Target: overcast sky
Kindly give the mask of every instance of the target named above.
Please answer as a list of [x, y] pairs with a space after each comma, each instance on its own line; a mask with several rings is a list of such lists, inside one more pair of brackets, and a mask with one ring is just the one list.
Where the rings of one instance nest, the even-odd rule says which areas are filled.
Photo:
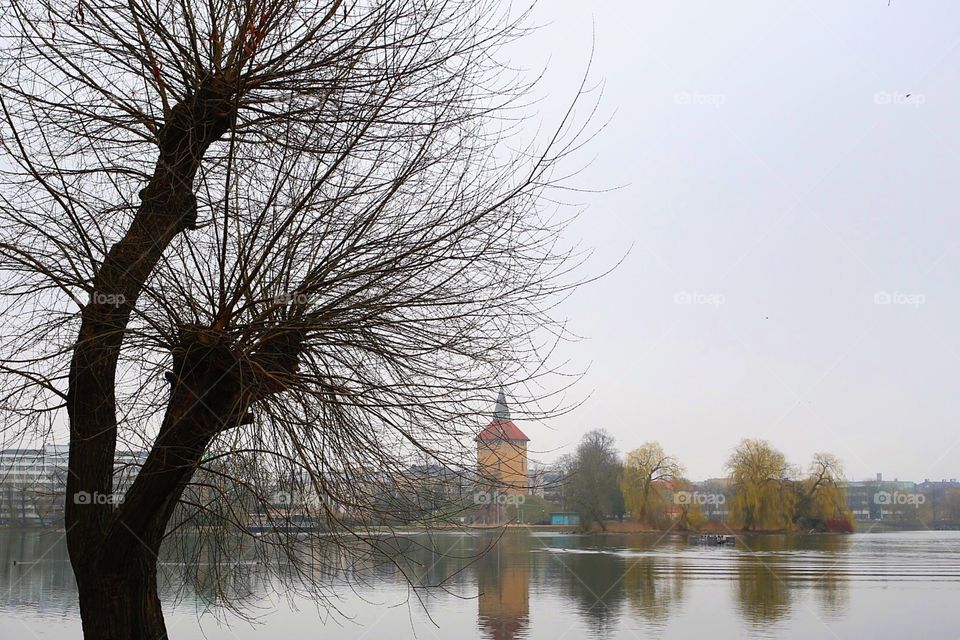
[[589, 208], [571, 232], [597, 251], [597, 269], [630, 251], [621, 267], [601, 281], [583, 289], [562, 309], [575, 331], [589, 338], [563, 351], [590, 370], [575, 392], [594, 395], [582, 408], [547, 425], [522, 424], [540, 451], [573, 444], [587, 428], [604, 427], [613, 433], [623, 451], [655, 439], [680, 458], [693, 478], [719, 476], [731, 448], [743, 437], [767, 438], [795, 463], [805, 465], [816, 450], [840, 455], [852, 479], [875, 475], [917, 480], [960, 477], [960, 300], [960, 218], [956, 213], [960, 180], [960, 3], [888, 1], [652, 2], [633, 0], [574, 2], [543, 0], [534, 17], [544, 28], [527, 40], [518, 56], [526, 67], [548, 64], [546, 122], [575, 89], [595, 39], [594, 77], [605, 84], [600, 113], [613, 119], [584, 157], [598, 156], [577, 183], [597, 187], [628, 185], [617, 192], [582, 196]]

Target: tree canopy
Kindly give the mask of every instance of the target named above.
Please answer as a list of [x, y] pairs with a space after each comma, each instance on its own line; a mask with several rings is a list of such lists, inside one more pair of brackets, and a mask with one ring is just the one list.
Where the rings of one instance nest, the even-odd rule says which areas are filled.
[[657, 490], [657, 484], [669, 483], [672, 491], [674, 483], [682, 477], [683, 470], [676, 457], [666, 454], [658, 442], [648, 442], [627, 454], [621, 481], [621, 487], [626, 508], [637, 521], [652, 524], [663, 524], [657, 509], [663, 506], [663, 492]]
[[566, 459], [567, 492], [581, 519], [581, 526], [588, 528], [595, 523], [605, 528], [604, 520], [612, 515], [623, 516], [623, 499], [619, 485], [622, 467], [613, 437], [604, 429], [595, 429], [584, 434], [573, 455]]
[[796, 496], [790, 487], [792, 470], [783, 454], [764, 440], [744, 439], [734, 450], [727, 462], [732, 487], [734, 492], [730, 506], [731, 518], [746, 530], [769, 529], [785, 529], [791, 526], [795, 509]]
[[[299, 509], [328, 532], [323, 544], [378, 542], [355, 524], [384, 516], [419, 517], [423, 483], [407, 469], [423, 455], [442, 472], [470, 474], [463, 452], [490, 397], [503, 381], [528, 390], [527, 406], [546, 416], [553, 406], [532, 382], [551, 373], [545, 357], [566, 331], [551, 315], [556, 301], [576, 283], [577, 258], [558, 244], [565, 217], [557, 212], [558, 164], [585, 139], [571, 110], [543, 136], [516, 136], [528, 116], [529, 83], [506, 65], [499, 52], [526, 32], [525, 17], [497, 0], [334, 0], [312, 3], [277, 0], [145, 1], [12, 0], [3, 8], [0, 55], [0, 172], [0, 320], [7, 338], [0, 347], [5, 439], [43, 439], [66, 420], [71, 433], [67, 493], [112, 496], [117, 448], [149, 452], [123, 500], [66, 504], [67, 537], [88, 638], [166, 638], [156, 587], [156, 559], [161, 545], [195, 515], [235, 530], [270, 559], [288, 541], [247, 535], [247, 510], [223, 508], [239, 491], [253, 503], [268, 504], [280, 477], [303, 496]], [[326, 595], [314, 569], [326, 556], [286, 554], [304, 570], [292, 571], [319, 599]], [[191, 496], [190, 514], [175, 516], [185, 496]]]

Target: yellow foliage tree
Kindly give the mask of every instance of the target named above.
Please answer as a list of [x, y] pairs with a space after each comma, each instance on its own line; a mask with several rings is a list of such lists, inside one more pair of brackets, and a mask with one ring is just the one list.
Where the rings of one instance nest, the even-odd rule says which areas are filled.
[[[677, 530], [690, 531], [699, 531], [706, 523], [708, 519], [700, 505], [698, 503], [688, 500], [686, 501], [678, 502], [679, 511], [676, 526]], [[684, 491], [691, 492], [694, 488], [692, 484], [688, 479], [682, 478], [678, 478], [674, 483], [674, 496], [677, 491]]]
[[655, 525], [661, 524], [663, 509], [666, 502], [663, 492], [657, 489], [657, 485], [663, 483], [673, 483], [681, 477], [683, 470], [676, 457], [666, 454], [658, 442], [648, 442], [627, 454], [621, 484], [621, 488], [626, 508], [637, 521]]
[[805, 529], [827, 530], [834, 529], [850, 531], [853, 527], [853, 516], [846, 503], [846, 491], [842, 485], [844, 479], [842, 463], [836, 456], [826, 453], [816, 453], [810, 465], [808, 476], [797, 485], [797, 513], [795, 519], [797, 525]]
[[797, 503], [797, 496], [791, 481], [791, 469], [782, 453], [763, 440], [755, 439], [743, 439], [735, 449], [727, 463], [733, 489], [733, 497], [730, 504], [731, 520], [746, 530], [786, 529], [792, 527]]

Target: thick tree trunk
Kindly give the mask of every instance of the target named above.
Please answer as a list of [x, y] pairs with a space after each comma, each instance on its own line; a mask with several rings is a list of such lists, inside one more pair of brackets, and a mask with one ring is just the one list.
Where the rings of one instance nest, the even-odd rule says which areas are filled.
[[181, 337], [185, 347], [174, 354], [174, 370], [170, 373], [171, 393], [164, 419], [155, 442], [137, 478], [120, 505], [112, 513], [101, 542], [89, 541], [79, 557], [70, 552], [77, 576], [85, 640], [117, 640], [130, 638], [153, 640], [167, 637], [157, 587], [157, 561], [167, 524], [185, 488], [190, 481], [212, 439], [224, 429], [237, 424], [246, 410], [240, 392], [238, 362], [231, 349], [208, 334], [189, 332]]
[[211, 78], [193, 96], [174, 107], [158, 137], [160, 156], [152, 178], [140, 194], [142, 202], [125, 236], [111, 248], [96, 277], [91, 301], [82, 311], [80, 332], [71, 363], [67, 406], [71, 432], [65, 520], [68, 549], [78, 584], [84, 631], [86, 640], [154, 639], [167, 638], [157, 588], [157, 558], [168, 521], [211, 441], [223, 430], [241, 423], [254, 400], [284, 389], [285, 374], [295, 371], [304, 336], [300, 331], [278, 329], [260, 336], [254, 353], [241, 354], [219, 327], [183, 327], [172, 356], [170, 400], [157, 437], [140, 472], [118, 507], [119, 496], [113, 496], [113, 468], [117, 436], [115, 380], [116, 366], [132, 309], [148, 277], [174, 236], [194, 226], [197, 212], [192, 183], [206, 149], [231, 127], [236, 114], [229, 85]]
[[[70, 446], [65, 523], [69, 554], [78, 585], [85, 638], [89, 639], [153, 639], [166, 637], [156, 583], [156, 557], [169, 516], [215, 431], [202, 398], [214, 388], [205, 380], [180, 381], [185, 372], [175, 372], [167, 414], [147, 461], [121, 507], [114, 507], [119, 498], [113, 495], [113, 471], [118, 428], [116, 413], [115, 375], [118, 358], [132, 309], [154, 267], [175, 236], [195, 226], [197, 212], [193, 183], [206, 149], [231, 127], [236, 114], [231, 87], [221, 79], [209, 78], [197, 91], [172, 109], [158, 135], [159, 156], [152, 178], [140, 193], [141, 203], [125, 235], [110, 249], [95, 277], [90, 302], [82, 309], [80, 330], [71, 361], [67, 407], [70, 424]], [[230, 414], [221, 413], [218, 425]]]
[[78, 576], [80, 610], [85, 640], [167, 640], [167, 635], [157, 588], [157, 559], [147, 550], [127, 547], [113, 552], [116, 556], [122, 557], [122, 566], [103, 571], [95, 569], [82, 577]]

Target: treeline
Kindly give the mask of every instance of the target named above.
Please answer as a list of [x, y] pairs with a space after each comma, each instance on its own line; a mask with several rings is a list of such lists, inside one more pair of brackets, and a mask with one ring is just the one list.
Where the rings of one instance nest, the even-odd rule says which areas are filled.
[[847, 506], [842, 464], [837, 457], [827, 453], [817, 453], [805, 469], [789, 464], [784, 454], [763, 440], [745, 439], [736, 446], [726, 462], [727, 477], [715, 482], [695, 483], [685, 477], [683, 466], [675, 455], [667, 454], [658, 442], [649, 442], [623, 456], [616, 448], [614, 437], [600, 428], [585, 434], [574, 453], [562, 457], [557, 463], [565, 479], [564, 506], [578, 512], [584, 529], [598, 526], [606, 530], [606, 521], [630, 519], [651, 528], [664, 529], [699, 530], [710, 521], [723, 522], [727, 527], [750, 531], [790, 530], [809, 531], [853, 531], [853, 516]]

